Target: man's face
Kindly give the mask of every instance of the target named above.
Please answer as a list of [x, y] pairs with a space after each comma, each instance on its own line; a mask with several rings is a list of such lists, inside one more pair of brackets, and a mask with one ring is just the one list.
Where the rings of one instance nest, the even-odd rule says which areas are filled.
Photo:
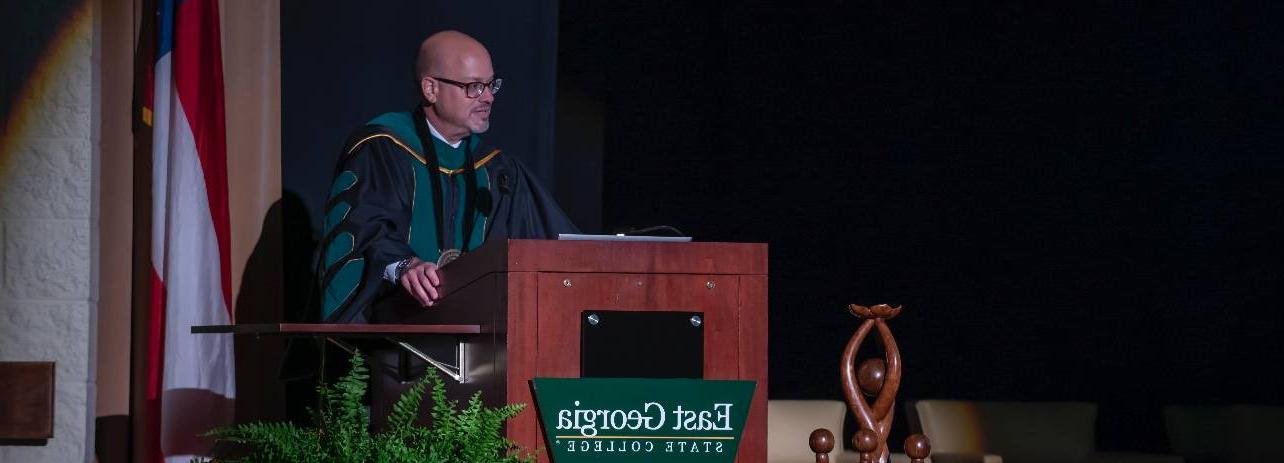
[[465, 89], [434, 78], [441, 78], [462, 83], [479, 82], [491, 82], [495, 77], [489, 56], [482, 50], [478, 52], [461, 54], [457, 59], [447, 61], [438, 71], [424, 78], [431, 80], [433, 96], [428, 99], [433, 103], [429, 116], [435, 128], [448, 138], [453, 140], [465, 137], [472, 133], [485, 133], [488, 129], [491, 108], [495, 98], [487, 86], [477, 98], [469, 98]]

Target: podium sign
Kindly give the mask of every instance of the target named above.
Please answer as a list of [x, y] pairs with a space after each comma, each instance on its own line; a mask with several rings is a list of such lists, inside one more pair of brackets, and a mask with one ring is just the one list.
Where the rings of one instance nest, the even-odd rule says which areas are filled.
[[674, 379], [598, 378], [533, 378], [532, 383], [548, 451], [554, 463], [599, 462], [713, 462], [730, 463], [735, 459], [755, 388], [755, 381]]

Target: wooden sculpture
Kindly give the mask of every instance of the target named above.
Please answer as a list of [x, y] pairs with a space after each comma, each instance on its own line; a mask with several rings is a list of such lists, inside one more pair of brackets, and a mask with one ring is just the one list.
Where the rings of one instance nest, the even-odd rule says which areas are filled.
[[[894, 307], [884, 304], [867, 307], [853, 304], [848, 307], [849, 312], [864, 320], [847, 345], [842, 358], [841, 377], [847, 404], [855, 416], [859, 430], [853, 438], [852, 445], [860, 454], [860, 463], [875, 463], [887, 461], [890, 454], [886, 441], [891, 427], [896, 394], [900, 385], [902, 370], [899, 350], [886, 321], [898, 315], [903, 310], [901, 306]], [[835, 442], [831, 431], [819, 429], [812, 433], [809, 444], [816, 457], [816, 463], [829, 463], [828, 453], [833, 450]], [[873, 328], [878, 330], [880, 340], [885, 354], [883, 359], [875, 358], [866, 359], [857, 366], [856, 359], [857, 352]], [[904, 448], [912, 463], [922, 463], [930, 454], [930, 444], [925, 436], [915, 433], [906, 439]], [[876, 398], [872, 406], [866, 401], [866, 396]]]

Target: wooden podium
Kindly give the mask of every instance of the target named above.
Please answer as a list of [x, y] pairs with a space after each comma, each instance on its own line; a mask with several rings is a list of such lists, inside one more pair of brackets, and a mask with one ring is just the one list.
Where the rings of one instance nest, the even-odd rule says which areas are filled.
[[[524, 403], [529, 407], [507, 424], [507, 436], [528, 450], [545, 448], [529, 381], [536, 377], [581, 377], [581, 322], [586, 311], [699, 313], [703, 342], [702, 374], [704, 379], [743, 379], [757, 382], [736, 461], [757, 462], [766, 461], [767, 358], [767, 244], [511, 240], [490, 242], [442, 268], [444, 298], [435, 307], [423, 308], [402, 293], [380, 302], [369, 325], [318, 325], [284, 324], [193, 327], [194, 333], [226, 333], [320, 337], [325, 339], [382, 338], [395, 342], [386, 349], [365, 351], [383, 364], [406, 363], [409, 351], [423, 359], [426, 343], [454, 350], [437, 356], [457, 380], [446, 379], [449, 397], [459, 400], [481, 390], [487, 404]], [[409, 385], [406, 376], [372, 368], [371, 413], [375, 428], [380, 427], [396, 399]], [[549, 461], [547, 450], [539, 455], [541, 463]]]
[[[467, 337], [465, 377], [456, 397], [481, 389], [489, 403], [527, 403], [529, 408], [507, 424], [508, 437], [529, 449], [545, 447], [534, 406], [529, 380], [535, 377], [581, 377], [581, 318], [587, 310], [648, 312], [675, 311], [703, 313], [703, 378], [708, 379], [743, 379], [757, 382], [737, 461], [754, 462], [766, 460], [767, 353], [767, 244], [512, 240], [489, 243], [443, 268], [444, 297], [440, 306], [424, 309], [407, 300], [377, 314], [374, 323], [453, 325], [480, 325], [483, 333]], [[549, 461], [545, 451], [540, 461]]]

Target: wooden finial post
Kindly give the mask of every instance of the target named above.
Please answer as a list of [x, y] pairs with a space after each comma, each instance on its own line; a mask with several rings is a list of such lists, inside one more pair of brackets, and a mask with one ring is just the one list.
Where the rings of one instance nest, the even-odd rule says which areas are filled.
[[829, 455], [833, 450], [835, 446], [834, 436], [831, 431], [820, 427], [812, 432], [809, 439], [809, 445], [811, 449], [815, 454], [815, 463], [830, 463]]
[[930, 455], [930, 444], [927, 437], [921, 434], [913, 434], [906, 438], [904, 445], [904, 450], [907, 456], [911, 459], [911, 463], [924, 463], [925, 459]]
[[862, 429], [853, 436], [853, 446], [859, 453], [861, 463], [875, 463], [876, 453], [880, 447], [880, 443], [876, 434], [870, 430]]

